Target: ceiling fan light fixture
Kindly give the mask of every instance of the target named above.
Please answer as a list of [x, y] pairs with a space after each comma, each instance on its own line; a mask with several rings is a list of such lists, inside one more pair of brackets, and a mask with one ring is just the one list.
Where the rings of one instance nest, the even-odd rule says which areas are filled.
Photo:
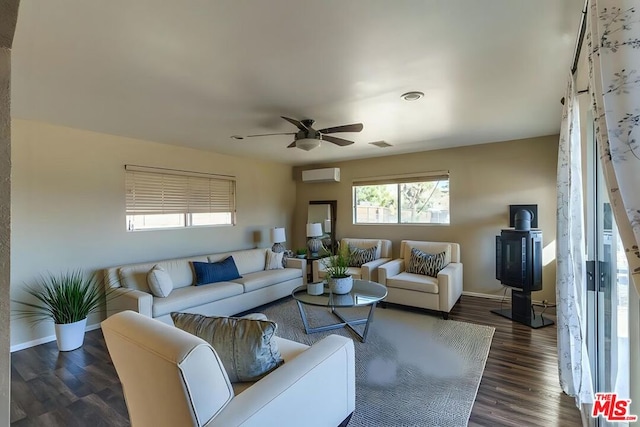
[[311, 138], [304, 138], [296, 140], [296, 147], [306, 151], [309, 151], [315, 148], [320, 146], [320, 141], [319, 139]]
[[424, 97], [424, 93], [419, 91], [411, 91], [401, 95], [401, 98], [406, 101], [415, 101], [420, 99]]

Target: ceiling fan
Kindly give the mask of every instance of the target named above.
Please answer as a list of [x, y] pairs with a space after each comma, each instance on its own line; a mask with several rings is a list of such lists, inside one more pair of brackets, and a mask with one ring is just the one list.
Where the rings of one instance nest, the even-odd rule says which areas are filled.
[[280, 117], [298, 127], [298, 132], [276, 133], [248, 135], [245, 137], [257, 137], [277, 135], [294, 135], [294, 141], [287, 148], [297, 147], [303, 150], [308, 151], [319, 146], [321, 141], [327, 141], [340, 146], [346, 146], [355, 143], [349, 140], [328, 135], [329, 134], [343, 132], [359, 132], [363, 130], [363, 123], [344, 125], [317, 130], [312, 127], [315, 121], [311, 119], [305, 119], [300, 121], [283, 116]]

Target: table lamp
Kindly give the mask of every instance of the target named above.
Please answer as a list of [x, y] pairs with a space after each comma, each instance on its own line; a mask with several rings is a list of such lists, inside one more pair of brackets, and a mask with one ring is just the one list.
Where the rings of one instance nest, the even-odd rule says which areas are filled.
[[272, 247], [272, 251], [276, 253], [284, 252], [285, 248], [283, 244], [286, 241], [285, 228], [274, 227], [270, 229], [270, 234], [271, 239], [274, 243]]
[[322, 223], [308, 223], [306, 226], [306, 233], [309, 238], [307, 245], [308, 249], [312, 256], [317, 256], [320, 249], [323, 247], [322, 242], [318, 237], [323, 236]]

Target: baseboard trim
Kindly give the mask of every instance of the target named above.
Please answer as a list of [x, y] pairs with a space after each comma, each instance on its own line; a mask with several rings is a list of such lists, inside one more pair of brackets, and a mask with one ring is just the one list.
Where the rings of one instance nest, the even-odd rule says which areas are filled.
[[[499, 295], [487, 294], [475, 292], [465, 291], [463, 291], [462, 295], [465, 296], [470, 296], [483, 298], [488, 299], [502, 300], [503, 296]], [[507, 296], [503, 298], [510, 301], [510, 296]]]
[[[504, 297], [500, 295], [487, 294], [475, 292], [463, 291], [462, 294], [464, 296], [470, 296], [483, 298], [487, 299], [500, 300], [509, 301], [510, 303], [511, 299], [510, 292], [507, 292]], [[532, 303], [537, 304], [543, 304], [542, 301], [532, 300]], [[555, 303], [548, 303], [549, 307], [555, 306]]]
[[[55, 334], [37, 339], [14, 345], [10, 347], [10, 352], [13, 353], [13, 352], [29, 348], [56, 340]], [[89, 325], [85, 328], [85, 332], [91, 331], [100, 328], [100, 323]]]

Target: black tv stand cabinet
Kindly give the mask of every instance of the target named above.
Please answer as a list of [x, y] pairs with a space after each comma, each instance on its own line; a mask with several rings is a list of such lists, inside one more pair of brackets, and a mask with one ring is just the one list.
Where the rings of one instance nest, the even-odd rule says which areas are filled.
[[541, 315], [536, 315], [533, 311], [531, 303], [531, 292], [526, 292], [513, 289], [511, 299], [511, 309], [501, 309], [491, 310], [491, 312], [536, 329], [548, 326], [555, 324], [551, 319], [546, 318]]

